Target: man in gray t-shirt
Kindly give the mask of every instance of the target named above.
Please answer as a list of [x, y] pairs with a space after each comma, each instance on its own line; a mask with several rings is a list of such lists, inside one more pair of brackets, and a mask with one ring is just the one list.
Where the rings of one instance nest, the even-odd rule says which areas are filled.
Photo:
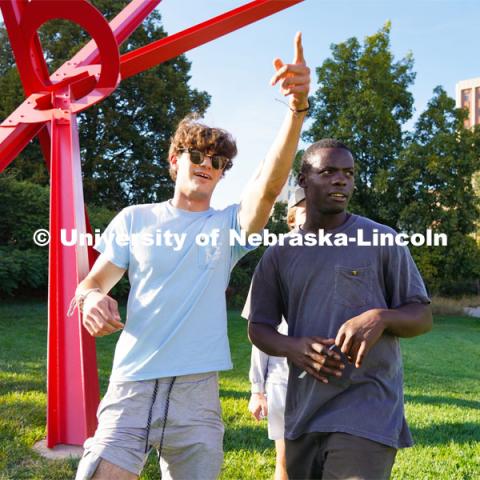
[[[290, 478], [389, 478], [397, 449], [410, 446], [413, 442], [404, 417], [402, 362], [398, 337], [413, 337], [431, 329], [432, 318], [425, 286], [406, 246], [362, 246], [351, 240], [361, 235], [364, 244], [384, 234], [395, 235], [394, 230], [366, 218], [348, 213], [346, 209], [354, 187], [354, 161], [351, 152], [338, 141], [327, 139], [311, 145], [304, 154], [299, 181], [306, 194], [307, 218], [303, 228], [293, 234], [287, 245], [269, 247], [258, 265], [252, 283], [250, 299], [249, 334], [253, 343], [268, 354], [288, 357], [290, 368], [285, 414], [287, 470]], [[296, 246], [309, 235], [317, 234], [322, 229], [330, 241], [342, 237], [335, 245]], [[288, 323], [288, 338], [275, 331], [283, 315]]]

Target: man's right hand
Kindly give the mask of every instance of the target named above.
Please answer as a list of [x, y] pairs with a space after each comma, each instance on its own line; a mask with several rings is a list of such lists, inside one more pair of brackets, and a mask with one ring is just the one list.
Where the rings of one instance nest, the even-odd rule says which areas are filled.
[[327, 375], [341, 376], [344, 365], [339, 354], [329, 349], [335, 342], [335, 339], [328, 339], [314, 336], [316, 337], [289, 337], [290, 344], [287, 358], [301, 369], [323, 383], [328, 383]]
[[99, 337], [111, 334], [123, 329], [124, 325], [122, 324], [117, 302], [112, 298], [100, 292], [92, 292], [86, 297], [84, 302], [82, 320], [84, 326], [91, 335], [95, 337]]
[[249, 410], [257, 421], [259, 421], [263, 418], [268, 416], [268, 411], [267, 400], [264, 393], [255, 393], [251, 395], [248, 407]]

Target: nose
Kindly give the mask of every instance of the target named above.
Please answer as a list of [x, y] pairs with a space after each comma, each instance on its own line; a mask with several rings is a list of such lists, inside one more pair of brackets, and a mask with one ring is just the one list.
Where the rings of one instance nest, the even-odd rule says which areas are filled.
[[334, 185], [338, 185], [345, 186], [347, 183], [347, 178], [345, 174], [345, 173], [340, 171], [335, 174], [332, 180], [332, 184]]
[[211, 156], [204, 154], [203, 156], [203, 160], [201, 164], [200, 165], [205, 167], [209, 169], [212, 169], [212, 161]]

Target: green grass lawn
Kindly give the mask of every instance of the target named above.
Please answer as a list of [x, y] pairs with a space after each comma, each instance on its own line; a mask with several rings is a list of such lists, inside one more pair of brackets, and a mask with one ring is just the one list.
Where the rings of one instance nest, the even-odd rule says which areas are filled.
[[[436, 317], [433, 331], [427, 335], [404, 341], [406, 412], [416, 445], [399, 453], [393, 473], [395, 479], [480, 479], [480, 320], [462, 317]], [[66, 479], [73, 478], [77, 461], [49, 461], [34, 453], [31, 448], [34, 443], [44, 437], [46, 400], [45, 390], [47, 325], [45, 303], [1, 303], [0, 308], [0, 479]], [[258, 424], [250, 418], [247, 408], [249, 394], [248, 373], [250, 346], [246, 337], [245, 323], [236, 312], [230, 312], [229, 329], [235, 369], [221, 374], [221, 398], [226, 429], [225, 440], [225, 460], [221, 479], [253, 479], [272, 478], [274, 463], [273, 443], [266, 438], [266, 423]], [[116, 336], [99, 339], [97, 346], [102, 394], [106, 388]], [[142, 476], [143, 480], [159, 478], [153, 454]]]

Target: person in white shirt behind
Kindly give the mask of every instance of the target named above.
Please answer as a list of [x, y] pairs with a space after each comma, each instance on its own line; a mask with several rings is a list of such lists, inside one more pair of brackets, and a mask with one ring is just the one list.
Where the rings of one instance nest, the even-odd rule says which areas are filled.
[[[270, 356], [252, 345], [250, 372], [249, 370], [249, 378], [251, 385], [251, 396], [248, 408], [258, 422], [267, 416], [268, 422], [268, 439], [275, 441], [276, 457], [275, 480], [288, 480], [286, 466], [284, 435], [284, 414], [289, 370], [286, 357], [278, 357]], [[306, 217], [305, 196], [303, 188], [297, 187], [289, 202], [287, 217], [287, 223], [291, 230], [299, 228], [303, 223]], [[288, 323], [283, 319], [277, 331], [284, 335], [288, 335]], [[241, 315], [247, 319], [249, 313], [244, 310]]]

